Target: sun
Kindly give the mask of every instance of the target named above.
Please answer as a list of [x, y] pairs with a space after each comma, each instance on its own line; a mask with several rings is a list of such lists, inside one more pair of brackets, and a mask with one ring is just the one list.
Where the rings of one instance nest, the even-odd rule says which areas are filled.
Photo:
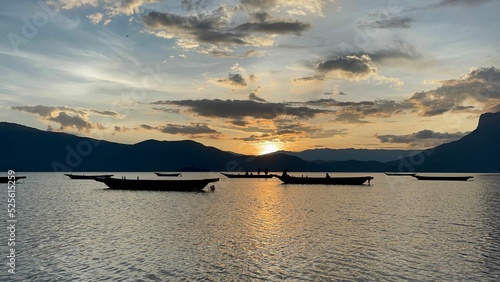
[[260, 155], [262, 155], [272, 153], [277, 151], [280, 150], [279, 145], [275, 143], [267, 142], [265, 143], [260, 145]]

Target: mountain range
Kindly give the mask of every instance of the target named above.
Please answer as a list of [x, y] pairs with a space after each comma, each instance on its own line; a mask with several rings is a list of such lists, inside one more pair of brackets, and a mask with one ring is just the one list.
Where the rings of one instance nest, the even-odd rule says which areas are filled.
[[[313, 171], [354, 172], [408, 171], [465, 172], [500, 172], [500, 113], [490, 113], [481, 115], [477, 129], [459, 140], [417, 153], [412, 151], [398, 150], [373, 150], [357, 149], [327, 150], [323, 149], [300, 152], [282, 152], [259, 156], [240, 155], [224, 151], [189, 140], [181, 141], [167, 141], [147, 140], [133, 145], [117, 143], [72, 135], [65, 133], [44, 131], [12, 123], [0, 122], [0, 170], [13, 169], [17, 171], [56, 171], [61, 172], [82, 171], [184, 171], [189, 170], [236, 171], [254, 171], [267, 168], [271, 171], [299, 171], [308, 172]], [[323, 154], [322, 158], [315, 157], [319, 154]]]

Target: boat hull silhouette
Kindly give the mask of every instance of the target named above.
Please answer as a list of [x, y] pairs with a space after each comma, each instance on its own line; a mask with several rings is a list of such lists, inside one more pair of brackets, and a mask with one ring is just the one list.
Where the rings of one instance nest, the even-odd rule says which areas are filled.
[[10, 179], [7, 177], [0, 177], [0, 183], [8, 183], [10, 181], [17, 181], [21, 179], [25, 179], [27, 177], [25, 176], [16, 176], [12, 175]]
[[95, 180], [103, 183], [107, 185], [110, 189], [129, 190], [144, 190], [167, 191], [201, 192], [209, 183], [215, 182], [219, 181], [219, 178], [204, 179], [180, 180], [151, 180], [129, 179], [105, 178], [96, 178]]
[[81, 175], [67, 174], [63, 174], [73, 179], [87, 179], [104, 178], [109, 178], [113, 176], [112, 174], [107, 175]]
[[157, 176], [162, 177], [177, 177], [181, 175], [181, 173], [155, 173]]
[[417, 178], [419, 180], [426, 180], [445, 181], [466, 181], [471, 178], [473, 178], [473, 176], [428, 176], [414, 175], [413, 177]]
[[386, 172], [384, 173], [388, 176], [413, 176], [417, 174], [413, 173], [396, 173]]
[[354, 177], [332, 177], [328, 178], [324, 177], [321, 178], [317, 177], [303, 177], [285, 176], [273, 175], [281, 180], [285, 184], [310, 184], [333, 185], [362, 185], [367, 182], [370, 184], [370, 182], [373, 178], [372, 176]]
[[270, 174], [251, 174], [253, 175], [247, 174], [236, 174], [222, 173], [221, 171], [221, 174], [229, 178], [271, 178], [274, 176]]

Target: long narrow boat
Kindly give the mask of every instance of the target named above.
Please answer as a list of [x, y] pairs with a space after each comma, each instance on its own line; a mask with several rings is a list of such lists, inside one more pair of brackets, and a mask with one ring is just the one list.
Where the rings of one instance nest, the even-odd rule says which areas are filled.
[[221, 174], [229, 178], [272, 178], [273, 176], [274, 175], [268, 174], [236, 174], [222, 173], [221, 171]]
[[110, 189], [129, 190], [146, 190], [169, 191], [199, 192], [200, 192], [210, 183], [219, 181], [219, 178], [185, 180], [187, 179], [179, 180], [149, 180], [129, 179], [107, 178], [96, 178], [95, 180], [103, 183], [107, 185]]
[[9, 180], [9, 177], [0, 177], [0, 183], [8, 183], [10, 181], [16, 181], [16, 182], [21, 179], [25, 179], [27, 177], [25, 176], [15, 176], [13, 174]]
[[162, 177], [176, 177], [181, 175], [181, 173], [155, 173], [157, 176]]
[[386, 175], [391, 176], [413, 176], [416, 174], [414, 173], [404, 173], [388, 172], [384, 172]]
[[88, 179], [105, 178], [109, 178], [113, 176], [112, 174], [96, 175], [84, 175], [67, 174], [63, 174], [73, 179]]
[[273, 175], [278, 178], [285, 184], [312, 184], [335, 185], [362, 185], [366, 182], [370, 183], [373, 178], [372, 176], [352, 177], [332, 177], [328, 178], [324, 177], [303, 177], [287, 176]]
[[469, 179], [473, 178], [473, 176], [429, 176], [415, 175], [413, 176], [419, 180], [429, 180], [448, 181], [466, 181]]

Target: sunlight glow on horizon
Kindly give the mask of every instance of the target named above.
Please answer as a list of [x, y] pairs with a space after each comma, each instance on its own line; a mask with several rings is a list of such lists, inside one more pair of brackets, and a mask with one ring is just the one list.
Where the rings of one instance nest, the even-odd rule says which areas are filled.
[[281, 144], [278, 144], [270, 142], [266, 142], [260, 146], [260, 151], [259, 155], [263, 155], [275, 152], [281, 150]]

